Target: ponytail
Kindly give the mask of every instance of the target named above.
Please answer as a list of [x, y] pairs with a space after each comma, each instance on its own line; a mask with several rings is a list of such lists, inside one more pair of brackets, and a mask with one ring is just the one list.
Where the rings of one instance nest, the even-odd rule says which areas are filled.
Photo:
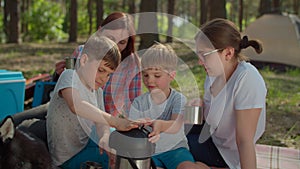
[[243, 49], [245, 49], [250, 46], [254, 48], [256, 52], [256, 53], [260, 54], [263, 51], [261, 42], [260, 42], [257, 40], [248, 40], [248, 36], [243, 36], [243, 37], [240, 42], [240, 50]]

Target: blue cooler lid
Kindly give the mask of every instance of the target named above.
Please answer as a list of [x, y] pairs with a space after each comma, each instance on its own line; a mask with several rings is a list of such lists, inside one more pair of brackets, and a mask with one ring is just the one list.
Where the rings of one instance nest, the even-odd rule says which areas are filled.
[[10, 81], [8, 82], [15, 81], [13, 82], [21, 81], [25, 81], [24, 77], [23, 76], [22, 72], [11, 71], [5, 70], [0, 70], [0, 83], [4, 83]]

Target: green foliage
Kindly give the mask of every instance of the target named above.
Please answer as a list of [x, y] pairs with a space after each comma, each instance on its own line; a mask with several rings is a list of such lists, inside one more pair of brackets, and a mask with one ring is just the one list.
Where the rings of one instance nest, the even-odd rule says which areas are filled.
[[158, 29], [159, 29], [158, 31], [164, 34], [167, 34], [168, 24], [168, 19], [166, 15], [159, 15], [158, 13], [157, 17], [158, 23]]
[[31, 9], [26, 12], [23, 19], [28, 23], [28, 32], [25, 36], [24, 34], [24, 39], [30, 41], [36, 41], [53, 40], [60, 41], [64, 40], [67, 36], [67, 34], [62, 31], [62, 27], [64, 20], [64, 15], [58, 3], [42, 0], [34, 0]]
[[[77, 9], [78, 15], [78, 19], [77, 32], [79, 36], [85, 36], [85, 37], [89, 36], [89, 29], [90, 25], [89, 24], [89, 20], [87, 4], [87, 0], [80, 0], [82, 1], [78, 1], [78, 11]], [[104, 10], [103, 19], [107, 17], [107, 15], [113, 12], [118, 11], [126, 11], [125, 9], [121, 9], [120, 6], [120, 1], [116, 0], [104, 0], [104, 7], [103, 5]], [[94, 33], [97, 29], [96, 24], [97, 26], [96, 9], [96, 3], [97, 2], [93, 1], [92, 10], [92, 33]]]
[[[78, 11], [77, 9], [78, 15], [78, 21], [77, 30], [78, 35], [88, 36], [89, 30], [89, 18], [88, 14], [87, 1], [81, 1], [79, 2], [78, 3]], [[93, 29], [95, 29], [96, 17], [93, 17]], [[93, 5], [93, 10], [92, 8], [93, 14], [91, 15], [96, 16], [95, 11], [95, 5]]]

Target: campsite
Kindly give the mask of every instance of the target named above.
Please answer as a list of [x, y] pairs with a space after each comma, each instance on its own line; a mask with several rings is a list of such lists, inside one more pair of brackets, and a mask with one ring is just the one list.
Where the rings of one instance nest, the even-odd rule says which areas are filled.
[[[125, 20], [133, 19], [132, 23], [136, 34], [130, 35], [135, 37], [134, 49], [140, 59], [146, 49], [155, 44], [168, 45], [173, 48], [179, 61], [176, 76], [170, 87], [182, 93], [188, 101], [198, 98], [203, 99], [208, 90], [204, 90], [208, 83], [204, 80], [215, 77], [209, 77], [209, 71], [203, 61], [204, 55], [217, 56], [221, 58], [229, 46], [222, 48], [212, 48], [204, 52], [198, 51], [199, 46], [196, 45], [195, 36], [205, 23], [218, 18], [225, 18], [234, 23], [242, 36], [240, 42], [245, 35], [249, 40], [258, 39], [264, 49], [258, 55], [252, 47], [242, 50], [241, 54], [249, 57], [249, 61], [262, 77], [266, 88], [265, 106], [266, 110], [265, 128], [255, 145], [256, 164], [258, 169], [277, 168], [300, 168], [300, 20], [299, 15], [300, 9], [298, 0], [274, 0], [234, 1], [224, 0], [212, 1], [202, 0], [196, 1], [186, 0], [152, 1], [142, 0], [106, 1], [96, 2], [89, 0], [67, 2], [63, 1], [35, 0], [29, 0], [36, 3], [28, 3], [24, 1], [17, 5], [4, 0], [0, 7], [1, 14], [0, 33], [0, 121], [11, 115], [15, 126], [7, 128], [14, 129], [22, 128], [29, 122], [28, 132], [36, 136], [48, 146], [46, 124], [49, 102], [55, 93], [54, 89], [57, 83], [54, 79], [56, 72], [55, 65], [78, 52], [74, 50], [80, 45], [86, 44], [89, 38], [105, 29], [100, 23], [110, 14], [116, 11], [128, 12]], [[199, 114], [202, 118], [201, 123], [185, 122], [186, 136], [202, 131], [198, 127], [208, 124], [203, 114]], [[193, 157], [197, 160], [201, 158], [197, 150], [189, 144]], [[13, 6], [18, 6], [22, 17], [14, 18]], [[122, 106], [117, 115], [110, 115], [127, 120]], [[2, 131], [6, 126], [1, 123], [1, 147], [7, 140]], [[143, 82], [141, 77], [141, 94], [147, 93], [148, 88]], [[198, 138], [189, 137], [188, 143], [197, 142], [194, 146], [200, 144]], [[226, 159], [222, 168], [237, 168], [228, 166]], [[2, 154], [0, 154], [0, 167], [8, 165], [1, 161]], [[254, 81], [251, 86], [252, 91], [256, 91], [256, 85]], [[120, 45], [114, 37], [108, 37], [113, 41]], [[17, 165], [28, 165], [21, 160]], [[240, 101], [253, 93], [248, 92]], [[42, 109], [41, 113], [35, 114], [37, 109]], [[119, 166], [114, 169], [128, 169]], [[74, 61], [80, 61], [80, 55]], [[125, 23], [128, 34], [130, 30]], [[207, 166], [215, 168], [215, 164]], [[23, 149], [18, 146], [21, 151], [28, 151]], [[14, 158], [13, 152], [9, 158]], [[143, 125], [138, 128], [143, 130]], [[212, 129], [210, 134], [215, 134]], [[10, 10], [4, 10], [10, 6]], [[88, 136], [91, 132], [85, 132]], [[76, 72], [77, 67], [72, 71]], [[219, 155], [224, 159], [223, 154]], [[85, 164], [90, 161], [80, 163]]]
[[300, 19], [295, 15], [291, 15], [265, 14], [247, 26], [243, 33], [247, 35], [252, 38], [256, 38], [261, 40], [264, 45], [264, 52], [260, 55], [256, 54], [250, 50], [246, 50], [245, 55], [251, 56], [252, 60], [268, 63], [288, 65], [298, 67], [300, 67], [300, 45], [299, 47], [300, 39]]

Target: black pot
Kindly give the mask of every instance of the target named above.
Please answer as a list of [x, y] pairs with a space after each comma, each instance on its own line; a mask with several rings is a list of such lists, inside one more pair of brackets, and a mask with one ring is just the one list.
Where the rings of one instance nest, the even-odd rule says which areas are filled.
[[111, 133], [109, 141], [109, 146], [114, 149], [116, 150], [117, 155], [122, 157], [136, 159], [142, 159], [151, 157], [155, 150], [155, 144], [148, 141], [148, 137], [149, 131], [147, 130], [144, 127], [133, 129], [129, 131], [115, 131]]

